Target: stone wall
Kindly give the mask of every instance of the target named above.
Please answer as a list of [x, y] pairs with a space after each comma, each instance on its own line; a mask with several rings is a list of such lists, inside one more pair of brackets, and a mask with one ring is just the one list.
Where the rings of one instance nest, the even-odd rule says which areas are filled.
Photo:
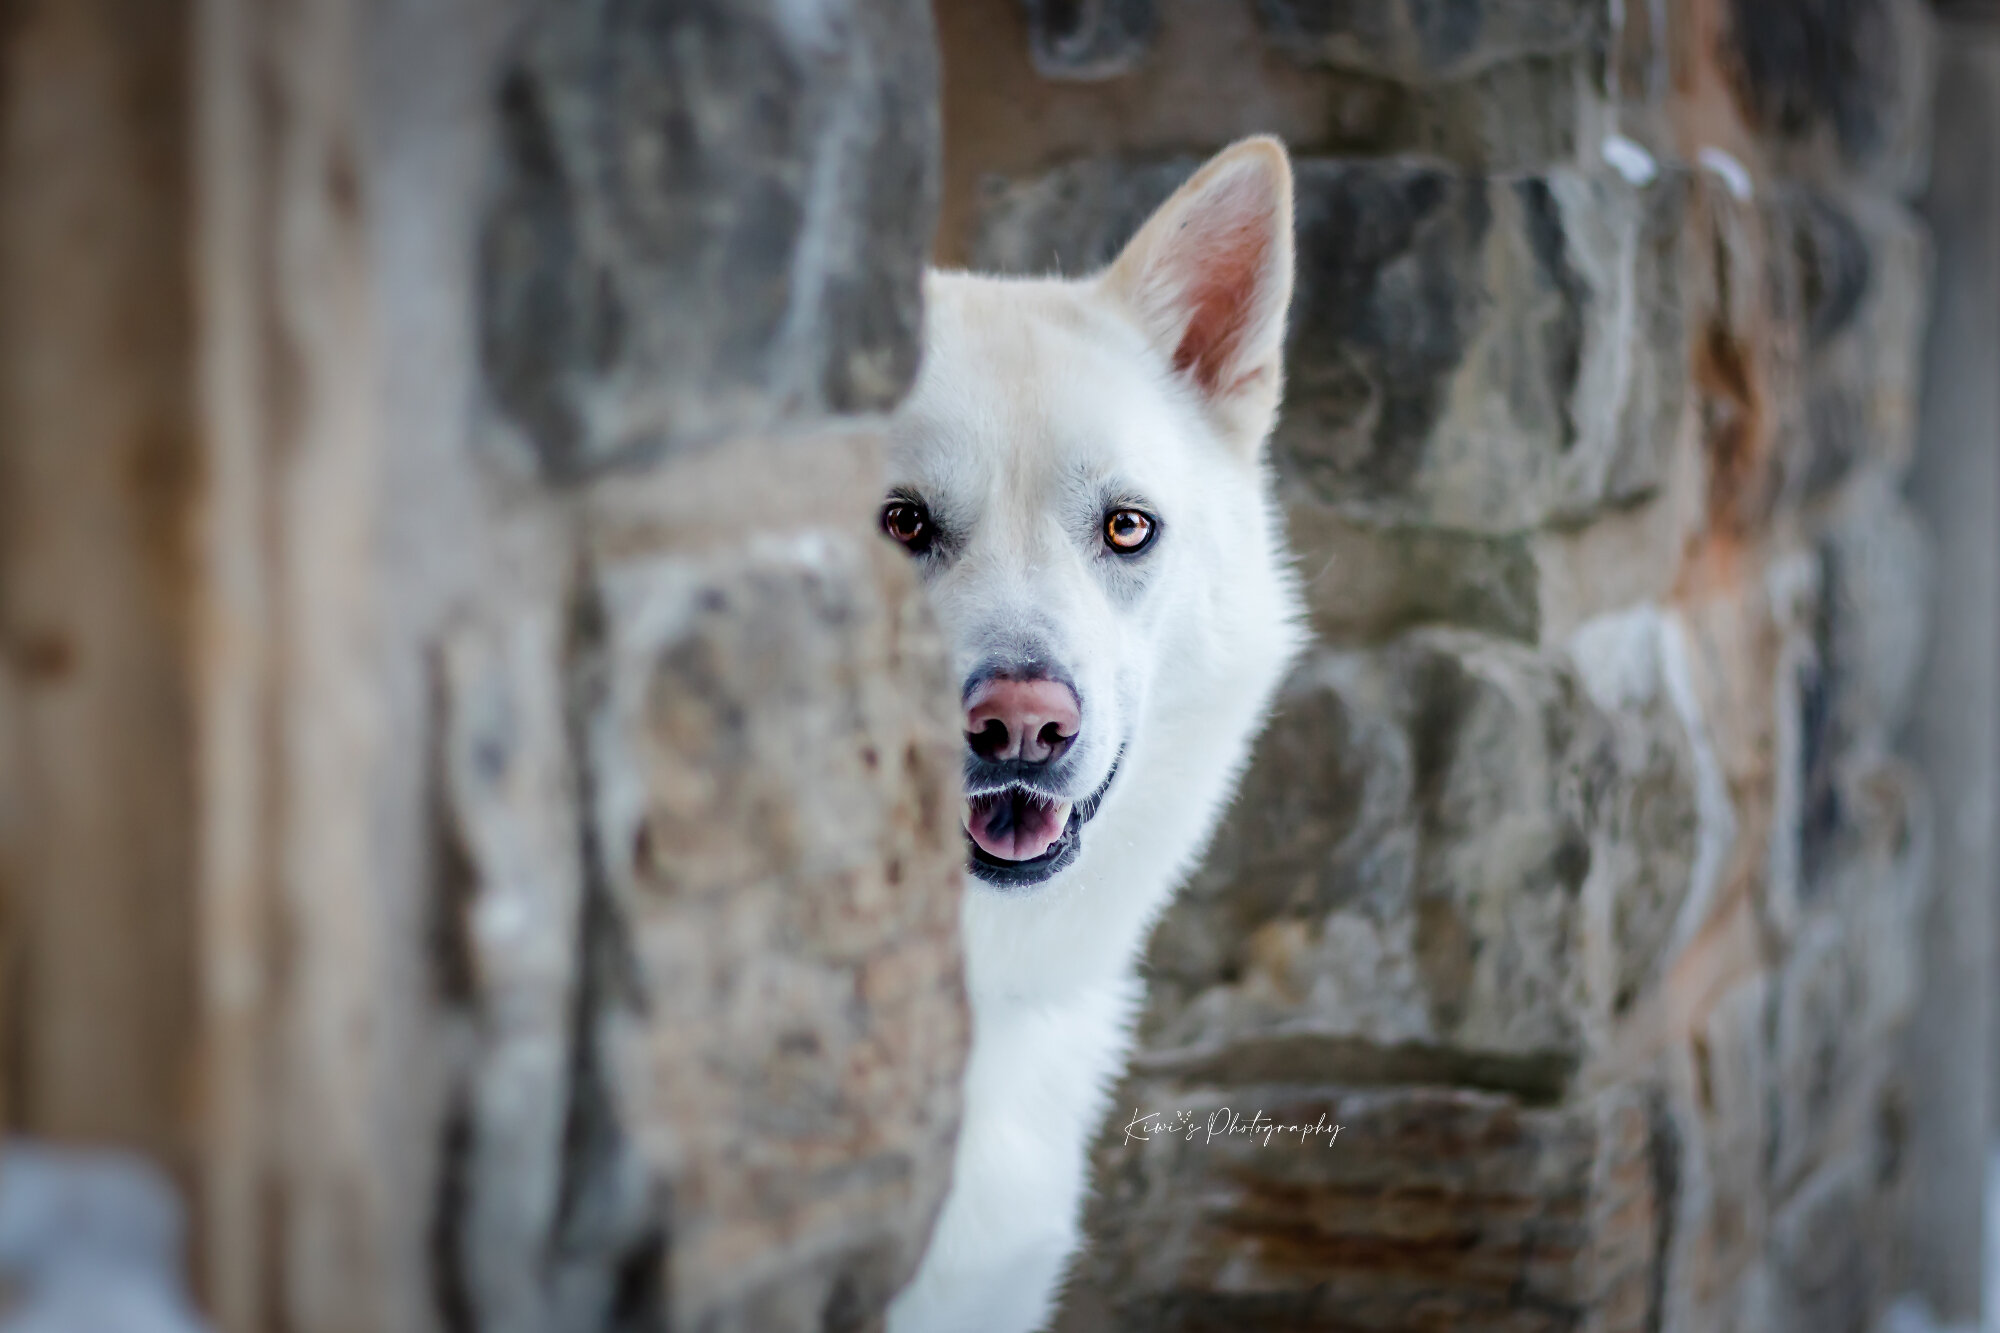
[[[923, 1], [694, 4], [24, 1], [0, 22], [0, 485], [0, 835], [7, 1126], [53, 1139], [140, 1147], [170, 1162], [193, 1201], [200, 1302], [223, 1330], [868, 1329], [913, 1269], [946, 1186], [967, 1032], [955, 921], [962, 883], [955, 690], [908, 564], [875, 534], [881, 422], [916, 368], [921, 275], [939, 197], [936, 37]], [[66, 1221], [11, 1215], [4, 1283], [30, 1292]]]
[[[1253, 129], [1282, 133], [1298, 157], [1300, 261], [1276, 469], [1317, 632], [1205, 866], [1153, 938], [1139, 1053], [1099, 1144], [1090, 1232], [1063, 1329], [1658, 1330], [1825, 1333], [1864, 1329], [1900, 1280], [1897, 1230], [1914, 1110], [1900, 1043], [1923, 984], [1919, 929], [1931, 894], [1932, 819], [1924, 782], [1896, 752], [1927, 643], [1930, 540], [1898, 492], [1915, 440], [1931, 255], [1909, 199], [1925, 182], [1934, 20], [1916, 0], [1843, 4], [1644, 0], [1550, 4], [984, 3], [944, 6], [947, 258], [1014, 271], [1089, 271], [1209, 150]], [[1206, 1138], [1220, 1110], [1345, 1125], [1334, 1147]], [[1123, 1129], [1140, 1113], [1189, 1114], [1198, 1134], [1135, 1144]]]
[[[881, 422], [915, 369], [926, 243], [946, 262], [1084, 271], [1207, 153], [1244, 132], [1276, 131], [1298, 152], [1300, 285], [1277, 467], [1316, 634], [1209, 858], [1153, 941], [1140, 1050], [1107, 1127], [1065, 1331], [1293, 1329], [1859, 1331], [1908, 1272], [1948, 1303], [1979, 1240], [1967, 1189], [1986, 1113], [1940, 1097], [1987, 1081], [1986, 1022], [1911, 1027], [1912, 1012], [1991, 1015], [1991, 643], [1965, 627], [1993, 577], [1991, 472], [1927, 439], [1908, 505], [1931, 252], [1909, 200], [1924, 187], [1936, 23], [1918, 0], [1089, 0], [560, 3], [556, 0], [9, 0], [0, 27], [0, 1094], [10, 1132], [143, 1149], [191, 1196], [200, 1303], [226, 1333], [574, 1328], [867, 1330], [914, 1265], [945, 1187], [967, 1034], [958, 949], [957, 727], [941, 648], [906, 565], [873, 536]], [[1132, 1112], [1209, 1115], [1341, 1123], [1335, 1143], [1125, 1139]], [[1921, 661], [1935, 584], [1952, 641], [1987, 642], [1972, 684]], [[1940, 811], [1896, 746], [1913, 711]], [[1937, 225], [1942, 259], [1992, 230]]]

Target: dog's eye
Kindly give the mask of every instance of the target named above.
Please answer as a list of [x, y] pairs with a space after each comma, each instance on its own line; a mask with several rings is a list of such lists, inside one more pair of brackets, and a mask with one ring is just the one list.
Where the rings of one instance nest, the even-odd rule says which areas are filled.
[[1104, 542], [1115, 552], [1126, 555], [1135, 554], [1149, 546], [1155, 535], [1158, 526], [1153, 518], [1139, 510], [1125, 508], [1112, 511], [1106, 516], [1104, 527]]
[[893, 499], [885, 504], [881, 512], [880, 523], [882, 531], [912, 554], [923, 554], [929, 550], [935, 532], [929, 515], [923, 504], [905, 499]]

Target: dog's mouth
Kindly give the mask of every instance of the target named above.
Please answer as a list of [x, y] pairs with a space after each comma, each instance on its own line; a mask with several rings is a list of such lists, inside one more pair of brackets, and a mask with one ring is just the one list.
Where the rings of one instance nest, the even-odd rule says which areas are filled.
[[1102, 784], [1087, 798], [1077, 803], [1018, 783], [966, 796], [961, 817], [968, 841], [971, 873], [992, 886], [1019, 889], [1044, 882], [1072, 862], [1080, 849], [1082, 828], [1096, 813], [1118, 770], [1116, 761]]
[[962, 822], [976, 849], [998, 862], [1018, 864], [1036, 859], [1046, 854], [1066, 832], [1074, 807], [1073, 803], [1018, 786], [995, 792], [965, 798]]

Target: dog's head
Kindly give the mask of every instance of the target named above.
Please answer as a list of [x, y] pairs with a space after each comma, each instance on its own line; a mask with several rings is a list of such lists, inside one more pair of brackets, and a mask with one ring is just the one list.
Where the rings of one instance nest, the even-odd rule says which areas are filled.
[[933, 274], [928, 285], [926, 353], [918, 384], [893, 425], [892, 478], [880, 522], [918, 563], [949, 641], [963, 690], [969, 854], [974, 875], [992, 886], [1016, 889], [1043, 883], [1075, 859], [1100, 806], [1116, 800], [1142, 719], [1150, 736], [1174, 730], [1173, 709], [1200, 708], [1198, 663], [1217, 659], [1215, 638], [1231, 633], [1232, 572], [1273, 549], [1263, 498], [1261, 451], [1280, 400], [1282, 339], [1293, 274], [1290, 164], [1275, 140], [1251, 139], [1222, 152], [1158, 210], [1106, 272], [1079, 282]]

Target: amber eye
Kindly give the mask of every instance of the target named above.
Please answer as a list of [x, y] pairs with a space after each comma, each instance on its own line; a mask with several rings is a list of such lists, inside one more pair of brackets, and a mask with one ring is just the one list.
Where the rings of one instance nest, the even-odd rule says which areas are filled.
[[891, 499], [881, 510], [880, 523], [882, 531], [912, 554], [923, 554], [929, 550], [933, 537], [933, 526], [929, 515], [923, 504], [907, 499]]
[[1125, 555], [1135, 554], [1149, 546], [1158, 526], [1152, 517], [1136, 509], [1123, 508], [1109, 512], [1105, 518], [1104, 535], [1106, 543], [1112, 550]]

